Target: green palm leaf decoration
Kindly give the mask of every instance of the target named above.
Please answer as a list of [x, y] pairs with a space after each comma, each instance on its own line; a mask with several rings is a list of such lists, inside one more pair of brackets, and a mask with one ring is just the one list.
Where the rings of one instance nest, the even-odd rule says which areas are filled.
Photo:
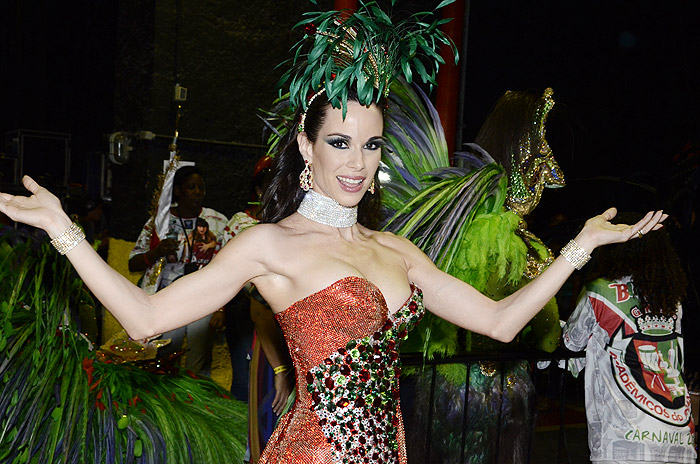
[[177, 369], [165, 370], [157, 365], [107, 364], [98, 361], [92, 344], [80, 331], [77, 321], [79, 311], [94, 310], [94, 301], [68, 263], [47, 244], [38, 245], [23, 238], [6, 234], [0, 237], [0, 462], [15, 463], [221, 463], [242, 462], [245, 451], [247, 428], [247, 406], [226, 397], [224, 391], [210, 380], [195, 377]]
[[258, 116], [264, 124], [263, 132], [264, 142], [267, 147], [266, 156], [273, 157], [285, 147], [280, 146], [282, 141], [286, 140], [290, 130], [294, 127], [295, 121], [295, 115], [289, 104], [289, 94], [285, 94], [275, 100], [272, 105], [272, 109], [268, 110], [261, 108], [258, 109], [259, 113]]

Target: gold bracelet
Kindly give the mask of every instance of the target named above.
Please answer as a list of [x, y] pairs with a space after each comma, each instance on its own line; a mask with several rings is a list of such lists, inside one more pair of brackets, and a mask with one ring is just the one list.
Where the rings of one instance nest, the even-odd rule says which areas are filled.
[[591, 255], [586, 252], [576, 241], [572, 239], [562, 248], [560, 254], [578, 270], [581, 270], [586, 263], [591, 259]]
[[280, 373], [288, 371], [290, 369], [289, 366], [285, 365], [281, 365], [276, 367], [273, 369], [274, 374], [276, 375]]
[[65, 255], [83, 240], [86, 238], [84, 232], [74, 221], [69, 228], [51, 241], [51, 243], [61, 255]]

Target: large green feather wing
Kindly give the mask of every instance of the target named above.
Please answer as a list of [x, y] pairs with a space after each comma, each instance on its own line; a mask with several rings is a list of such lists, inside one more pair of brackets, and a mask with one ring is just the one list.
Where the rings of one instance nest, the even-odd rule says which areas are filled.
[[[478, 145], [468, 143], [466, 152], [456, 154], [459, 167], [451, 167], [444, 135], [437, 113], [428, 97], [417, 87], [398, 80], [393, 86], [385, 118], [385, 136], [388, 140], [387, 152], [380, 166], [383, 195], [382, 200], [386, 218], [384, 229], [410, 239], [430, 257], [440, 269], [470, 284], [480, 291], [498, 300], [522, 282], [528, 248], [516, 233], [521, 219], [504, 208], [507, 189], [507, 179], [502, 168]], [[451, 355], [462, 349], [470, 350], [470, 336], [460, 337], [461, 329], [428, 313], [403, 346], [404, 351], [422, 352], [429, 357], [436, 355]]]

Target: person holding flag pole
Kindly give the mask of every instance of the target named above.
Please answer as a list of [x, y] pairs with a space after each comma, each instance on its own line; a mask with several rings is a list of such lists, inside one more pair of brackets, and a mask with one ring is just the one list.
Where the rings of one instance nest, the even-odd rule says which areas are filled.
[[[178, 104], [175, 133], [170, 149], [169, 163], [154, 194], [151, 218], [147, 221], [129, 257], [129, 269], [133, 272], [145, 271], [140, 287], [149, 294], [153, 294], [181, 277], [205, 266], [220, 249], [224, 232], [228, 219], [222, 214], [212, 209], [203, 207], [203, 202], [206, 192], [204, 179], [201, 170], [191, 165], [182, 166], [178, 152], [177, 144], [181, 105]], [[185, 366], [198, 374], [209, 375], [213, 342], [212, 331], [222, 328], [225, 318], [222, 310], [177, 329], [165, 333], [161, 338], [171, 340], [170, 344], [160, 349], [159, 356], [166, 356], [181, 351], [184, 337], [187, 333], [188, 347]], [[190, 238], [197, 227], [207, 227], [217, 239], [210, 244], [199, 243]]]

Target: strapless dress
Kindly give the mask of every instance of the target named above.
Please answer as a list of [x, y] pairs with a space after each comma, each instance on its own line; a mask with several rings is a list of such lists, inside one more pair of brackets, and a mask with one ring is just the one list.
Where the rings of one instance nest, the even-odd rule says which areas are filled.
[[301, 463], [308, 464], [365, 463], [406, 463], [405, 438], [399, 403], [399, 379], [400, 373], [399, 342], [407, 337], [408, 330], [417, 324], [424, 313], [421, 290], [412, 285], [412, 294], [399, 310], [390, 315], [382, 292], [371, 282], [363, 278], [352, 276], [341, 279], [327, 287], [295, 303], [276, 316], [287, 341], [296, 372], [296, 402], [287, 414], [282, 416], [260, 459], [261, 464]]

